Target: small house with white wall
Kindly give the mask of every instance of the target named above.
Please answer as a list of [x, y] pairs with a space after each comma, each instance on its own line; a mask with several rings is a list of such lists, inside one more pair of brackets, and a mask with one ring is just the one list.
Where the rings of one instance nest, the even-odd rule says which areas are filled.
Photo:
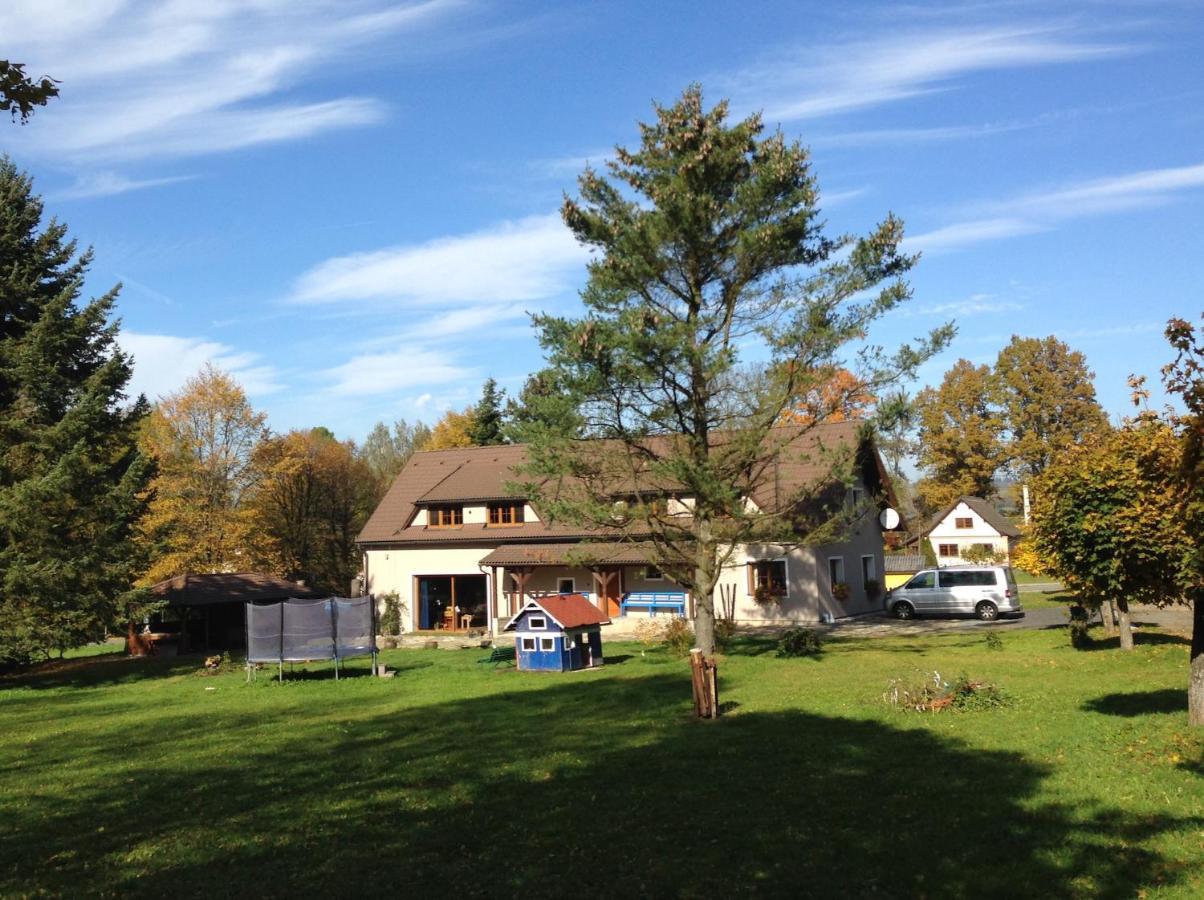
[[[509, 492], [527, 456], [522, 444], [418, 452], [408, 461], [360, 534], [364, 590], [378, 599], [396, 593], [401, 608], [403, 631], [501, 631], [529, 600], [550, 595], [580, 594], [611, 619], [680, 614], [693, 619], [696, 600], [657, 565], [657, 557], [646, 537], [614, 528], [614, 533], [548, 520], [532, 501]], [[747, 502], [761, 509], [778, 510], [803, 490], [817, 505], [798, 520], [848, 513], [853, 522], [837, 542], [828, 544], [787, 543], [739, 546], [726, 559], [714, 597], [716, 612], [746, 623], [804, 623], [844, 617], [880, 609], [883, 571], [883, 535], [878, 513], [891, 500], [889, 481], [872, 439], [857, 422], [841, 422], [806, 428], [774, 429], [780, 457], [749, 485]], [[856, 461], [851, 485], [833, 479], [827, 453], [844, 450]], [[688, 516], [692, 498], [679, 489], [666, 499]]]
[[570, 671], [601, 666], [603, 662], [601, 626], [610, 624], [609, 618], [582, 594], [562, 594], [529, 599], [505, 627], [506, 631], [515, 632], [516, 668], [526, 671]]
[[1004, 562], [1009, 562], [1021, 534], [1020, 530], [995, 509], [992, 504], [981, 498], [963, 496], [954, 501], [947, 509], [932, 519], [924, 535], [930, 541], [939, 566], [962, 565], [966, 563], [963, 554], [972, 548], [980, 548], [994, 553]]

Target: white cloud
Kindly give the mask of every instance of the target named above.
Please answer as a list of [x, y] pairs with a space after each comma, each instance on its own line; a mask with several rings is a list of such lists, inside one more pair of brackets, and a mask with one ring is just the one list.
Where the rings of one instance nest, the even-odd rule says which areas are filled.
[[1052, 230], [1063, 221], [1170, 203], [1178, 194], [1204, 188], [1204, 164], [1149, 170], [1090, 180], [1023, 194], [1011, 199], [979, 205], [978, 209], [989, 217], [967, 220], [907, 238], [903, 243], [908, 250], [942, 251], [975, 243]]
[[1082, 62], [1126, 52], [1131, 48], [1086, 40], [1070, 34], [1066, 27], [1031, 25], [901, 29], [887, 37], [802, 48], [736, 74], [723, 85], [743, 108], [763, 108], [768, 121], [791, 121], [841, 113], [889, 103], [951, 88], [958, 76], [979, 72]]
[[451, 303], [508, 304], [551, 297], [571, 287], [574, 276], [580, 276], [589, 253], [579, 245], [555, 213], [507, 222], [477, 232], [329, 259], [299, 276], [289, 300], [302, 304], [390, 301], [417, 307]]
[[418, 387], [456, 383], [475, 373], [473, 368], [458, 365], [451, 361], [446, 353], [425, 350], [403, 346], [389, 352], [361, 354], [340, 365], [315, 372], [313, 378], [325, 384], [324, 392], [343, 397], [358, 397], [391, 394]]
[[225, 344], [201, 338], [122, 331], [117, 338], [121, 348], [134, 357], [134, 369], [129, 390], [131, 397], [143, 393], [151, 400], [176, 391], [208, 362], [217, 366], [235, 378], [250, 396], [260, 396], [274, 393], [282, 389], [277, 369], [262, 362], [259, 354], [240, 351]]
[[61, 97], [55, 101], [53, 115], [40, 116], [13, 141], [47, 157], [70, 163], [192, 156], [306, 137], [332, 129], [375, 122], [383, 116], [383, 104], [369, 96], [295, 98], [299, 90], [318, 90], [328, 68], [364, 58], [366, 48], [390, 40], [390, 54], [405, 53], [394, 37], [445, 20], [464, 3], [456, 0], [397, 3], [384, 0], [255, 0], [191, 0], [91, 3], [56, 2], [48, 9], [46, 0], [8, 0], [0, 10], [0, 28], [8, 52], [38, 74], [49, 73], [61, 82]]
[[1000, 124], [993, 124], [916, 128], [897, 128], [866, 130], [820, 135], [810, 138], [810, 143], [816, 146], [849, 147], [883, 144], [897, 145], [904, 144], [931, 143], [950, 140], [980, 138], [1035, 127], [1033, 123], [1020, 123]]
[[909, 317], [919, 315], [964, 317], [987, 314], [994, 314], [1021, 310], [1024, 306], [1018, 302], [998, 300], [991, 294], [979, 293], [962, 300], [904, 309], [904, 315]]
[[101, 171], [78, 175], [74, 184], [53, 194], [57, 199], [89, 199], [109, 196], [190, 180], [193, 176], [173, 176], [156, 178], [134, 179], [113, 171]]

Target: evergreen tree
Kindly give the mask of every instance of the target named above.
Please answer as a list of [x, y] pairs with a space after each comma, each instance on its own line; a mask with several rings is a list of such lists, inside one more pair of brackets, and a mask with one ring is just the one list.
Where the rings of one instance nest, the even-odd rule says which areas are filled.
[[117, 346], [118, 323], [112, 316], [118, 288], [88, 302], [79, 301], [92, 255], [67, 237], [67, 226], [52, 220], [42, 227], [43, 207], [28, 178], [6, 159], [0, 161], [0, 663], [20, 663], [92, 640], [123, 616], [133, 580], [142, 562], [131, 534], [142, 512], [152, 464], [137, 451], [137, 432], [148, 408], [144, 398], [126, 402], [132, 362]]
[[504, 398], [504, 392], [498, 390], [496, 382], [492, 377], [483, 384], [482, 396], [473, 410], [471, 424], [467, 433], [473, 446], [487, 446], [505, 443], [502, 403]]

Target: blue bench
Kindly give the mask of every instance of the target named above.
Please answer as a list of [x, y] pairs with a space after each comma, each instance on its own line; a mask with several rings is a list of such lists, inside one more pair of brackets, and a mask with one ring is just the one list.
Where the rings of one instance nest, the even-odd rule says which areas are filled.
[[658, 610], [663, 609], [670, 610], [681, 616], [685, 617], [686, 603], [686, 592], [631, 592], [624, 595], [620, 604], [621, 616], [626, 616], [629, 608], [643, 608], [649, 611], [650, 616], [655, 616]]

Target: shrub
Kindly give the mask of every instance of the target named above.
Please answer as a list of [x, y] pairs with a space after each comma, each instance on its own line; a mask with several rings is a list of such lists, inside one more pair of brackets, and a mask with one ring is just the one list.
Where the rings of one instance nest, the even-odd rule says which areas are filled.
[[777, 656], [784, 657], [814, 656], [819, 654], [822, 650], [822, 642], [818, 633], [810, 629], [800, 628], [792, 628], [785, 632], [779, 640], [777, 646]]
[[996, 565], [1002, 563], [1005, 558], [1004, 554], [992, 548], [975, 545], [961, 551], [960, 556], [963, 562], [975, 565]]
[[399, 597], [396, 591], [382, 595], [381, 599], [383, 607], [379, 623], [381, 635], [398, 635], [401, 631], [401, 611]]
[[672, 617], [664, 627], [662, 640], [669, 651], [673, 654], [679, 656], [687, 656], [695, 644], [695, 634], [685, 618]]
[[1003, 650], [1003, 642], [1001, 636], [997, 633], [993, 631], [988, 631], [985, 636], [985, 640], [986, 648], [991, 651], [999, 651]]
[[1068, 608], [1069, 628], [1070, 639], [1072, 647], [1079, 650], [1088, 649], [1093, 643], [1089, 633], [1089, 613], [1083, 605], [1073, 604]]
[[737, 630], [735, 622], [729, 619], [724, 618], [716, 619], [715, 626], [715, 639], [716, 647], [719, 652], [726, 652], [730, 646]]

